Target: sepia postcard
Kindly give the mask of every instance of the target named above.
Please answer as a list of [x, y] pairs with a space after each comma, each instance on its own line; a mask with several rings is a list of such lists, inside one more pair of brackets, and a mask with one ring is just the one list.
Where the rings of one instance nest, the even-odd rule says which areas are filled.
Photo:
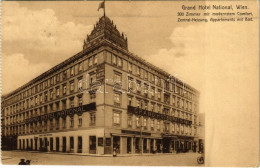
[[51, 1], [11, 1], [1, 1], [1, 166], [13, 165], [106, 166], [165, 166], [178, 167], [182, 166], [217, 167], [259, 167], [259, 0], [223, 0], [219, 1], [213, 0], [171, 0], [145, 1], [129, 0]]

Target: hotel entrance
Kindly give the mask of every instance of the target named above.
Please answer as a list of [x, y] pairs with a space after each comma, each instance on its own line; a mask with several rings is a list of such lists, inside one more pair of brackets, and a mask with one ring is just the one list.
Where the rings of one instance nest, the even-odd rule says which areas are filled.
[[168, 138], [163, 138], [163, 153], [170, 153], [171, 142], [171, 138], [166, 137]]
[[113, 136], [113, 149], [116, 149], [116, 151], [119, 155], [120, 151], [120, 137], [118, 136]]

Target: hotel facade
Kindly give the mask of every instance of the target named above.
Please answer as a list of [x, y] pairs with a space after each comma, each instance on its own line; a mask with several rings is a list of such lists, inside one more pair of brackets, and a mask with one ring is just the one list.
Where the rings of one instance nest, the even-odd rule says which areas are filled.
[[158, 152], [166, 153], [198, 151], [199, 140], [198, 127], [199, 92], [195, 89], [173, 76], [128, 51], [128, 41], [124, 34], [118, 31], [115, 24], [107, 16], [102, 16], [94, 26], [93, 30], [86, 38], [83, 45], [83, 50], [75, 55], [42, 74], [21, 87], [6, 95], [2, 96], [1, 120], [2, 138], [2, 147], [7, 149], [30, 150], [97, 154], [112, 154], [114, 149], [119, 154], [150, 153]]

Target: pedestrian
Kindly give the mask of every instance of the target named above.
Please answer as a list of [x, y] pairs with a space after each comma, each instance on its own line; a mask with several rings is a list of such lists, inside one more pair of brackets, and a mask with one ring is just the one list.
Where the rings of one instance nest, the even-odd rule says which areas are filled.
[[117, 155], [117, 149], [115, 148], [113, 148], [113, 157], [116, 157]]
[[30, 160], [26, 160], [26, 165], [30, 165]]
[[18, 165], [26, 165], [25, 159], [21, 159]]

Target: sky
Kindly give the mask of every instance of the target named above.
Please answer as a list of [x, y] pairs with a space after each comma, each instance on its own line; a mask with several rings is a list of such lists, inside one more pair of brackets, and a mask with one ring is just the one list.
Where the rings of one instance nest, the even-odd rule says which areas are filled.
[[[15, 89], [45, 71], [82, 50], [83, 41], [93, 28], [93, 26], [102, 15], [102, 11], [97, 12], [98, 2], [72, 2], [3, 2], [2, 7], [3, 39], [2, 37], [3, 81], [3, 94], [7, 93]], [[161, 68], [190, 84], [198, 90], [202, 90], [201, 86], [204, 80], [190, 79], [190, 73], [203, 73], [201, 68], [198, 68], [201, 63], [204, 55], [201, 55], [199, 45], [202, 45], [203, 31], [198, 32], [189, 30], [204, 28], [198, 24], [196, 25], [183, 25], [176, 22], [176, 16], [175, 9], [180, 7], [181, 3], [163, 2], [156, 2], [152, 3], [146, 2], [124, 2], [106, 2], [106, 15], [113, 20], [120, 32], [124, 32], [128, 38], [130, 52], [134, 53]], [[166, 61], [157, 61], [162, 58]], [[190, 51], [194, 52], [191, 56]]]
[[[258, 37], [259, 37], [258, 4], [254, 1], [236, 1], [206, 2], [207, 5], [220, 5], [241, 4], [249, 6], [249, 11], [254, 13], [254, 22], [192, 23], [176, 23], [176, 13], [180, 8], [182, 4], [205, 4], [205, 2], [186, 1], [162, 2], [140, 2], [126, 1], [122, 2], [108, 1], [106, 5], [106, 15], [113, 20], [120, 32], [124, 32], [128, 39], [129, 51], [136, 54], [162, 69], [178, 77], [200, 91], [200, 112], [205, 113], [206, 149], [206, 166], [254, 166], [259, 165], [259, 44]], [[18, 87], [57, 64], [82, 50], [83, 40], [92, 29], [98, 18], [102, 16], [102, 12], [97, 12], [98, 2], [74, 1], [58, 2], [8, 2], [4, 1], [2, 7], [2, 93], [7, 93]]]

